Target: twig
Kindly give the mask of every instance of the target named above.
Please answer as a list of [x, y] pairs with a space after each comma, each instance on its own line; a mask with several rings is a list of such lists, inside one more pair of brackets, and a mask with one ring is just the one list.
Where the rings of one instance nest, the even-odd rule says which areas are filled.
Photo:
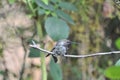
[[120, 52], [120, 51], [111, 51], [113, 52], [108, 52], [96, 53], [92, 54], [80, 55], [63, 55], [66, 57], [79, 58], [83, 58], [96, 56], [108, 55], [113, 54], [119, 54]]
[[24, 54], [23, 61], [21, 68], [19, 80], [22, 80], [23, 78], [23, 76], [25, 68], [26, 60], [27, 54], [27, 50], [26, 50], [23, 37], [21, 37], [22, 45], [25, 52]]
[[39, 47], [38, 47], [35, 45], [31, 45], [29, 46], [37, 49], [41, 51], [49, 54], [53, 54], [53, 52], [48, 51]]
[[23, 80], [23, 76], [25, 68], [26, 60], [27, 54], [27, 50], [24, 43], [24, 39], [23, 36], [20, 35], [17, 29], [18, 28], [13, 27], [15, 30], [16, 35], [20, 37], [21, 41], [21, 45], [23, 46], [24, 52], [23, 61], [21, 67], [20, 74], [19, 75], [19, 79], [17, 80]]
[[[64, 55], [64, 57], [68, 57], [77, 58], [83, 58], [97, 56], [107, 55], [114, 54], [119, 54], [120, 52], [120, 51], [113, 51], [111, 52], [104, 52], [91, 54], [81, 55]], [[53, 54], [53, 52], [51, 52], [36, 46], [35, 44], [29, 46], [37, 49], [38, 49], [43, 52], [50, 54]]]

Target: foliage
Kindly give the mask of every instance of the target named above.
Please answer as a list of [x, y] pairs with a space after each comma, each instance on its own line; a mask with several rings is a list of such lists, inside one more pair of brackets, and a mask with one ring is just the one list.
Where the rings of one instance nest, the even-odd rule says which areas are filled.
[[[70, 32], [69, 25], [68, 27], [67, 22], [73, 25], [74, 24], [75, 24], [74, 22], [68, 13], [72, 11], [77, 11], [76, 7], [72, 4], [69, 2], [62, 1], [56, 0], [49, 0], [51, 1], [45, 0], [46, 1], [38, 0], [34, 0], [32, 4], [29, 5], [31, 10], [33, 13], [32, 15], [33, 17], [38, 16], [43, 16], [43, 18], [41, 19], [45, 20], [44, 22], [45, 26], [44, 28], [46, 32], [52, 39], [56, 41], [60, 39], [63, 39], [68, 38]], [[80, 21], [81, 25], [79, 25], [79, 27], [71, 28], [75, 31], [72, 33], [75, 33], [75, 37], [71, 37], [77, 40], [81, 40], [83, 44], [83, 45], [88, 45], [88, 46], [86, 46], [86, 51], [84, 48], [83, 50], [84, 52], [82, 53], [89, 53], [89, 51], [96, 52], [100, 51], [101, 38], [100, 38], [101, 36], [98, 31], [100, 30], [100, 26], [99, 19], [101, 19], [101, 14], [99, 14], [101, 10], [101, 8], [103, 1], [96, 1], [93, 5], [92, 0], [88, 1], [80, 0], [82, 1], [75, 2], [77, 6], [78, 6], [80, 10], [77, 15], [81, 16], [80, 17]], [[63, 79], [60, 77], [62, 73], [57, 73], [57, 70], [60, 70], [60, 68], [58, 64], [54, 64], [51, 61], [50, 66], [50, 73], [54, 80], [61, 79], [59, 80]], [[117, 69], [116, 67], [114, 68], [111, 67], [107, 69], [105, 73], [106, 76], [111, 78], [115, 78], [115, 76], [111, 77], [111, 71], [113, 72]], [[119, 40], [118, 38], [115, 42], [115, 44], [119, 50]], [[90, 59], [92, 60], [88, 60], [88, 62], [91, 62], [95, 59]], [[93, 63], [97, 65], [97, 61], [99, 60], [97, 60]], [[53, 75], [52, 70], [55, 74], [56, 72], [56, 75]], [[86, 61], [84, 61], [82, 62], [87, 64]], [[31, 8], [31, 5], [35, 5], [33, 6]], [[86, 34], [81, 34], [81, 33], [85, 33]], [[53, 70], [53, 65], [54, 65], [54, 69]], [[74, 32], [78, 32], [77, 34]], [[86, 69], [82, 69], [82, 71], [84, 70]], [[107, 5], [103, 6], [106, 7], [106, 6]], [[73, 17], [75, 16], [73, 15], [72, 15]], [[74, 71], [75, 70], [71, 71], [74, 72]], [[88, 47], [89, 46], [90, 46], [90, 48]], [[107, 2], [106, 4], [108, 4]], [[92, 21], [91, 19], [92, 17]], [[42, 28], [41, 30], [43, 30]], [[83, 65], [82, 67], [84, 67]], [[97, 7], [94, 7], [95, 6]], [[91, 35], [93, 36], [90, 36]], [[86, 75], [87, 77], [87, 74]]]
[[16, 0], [8, 0], [9, 4], [14, 4]]
[[[74, 24], [74, 22], [70, 16], [62, 10], [64, 9], [65, 10], [72, 11], [76, 11], [76, 7], [70, 3], [57, 0], [49, 0], [51, 1], [46, 0], [44, 1], [38, 0], [30, 1], [32, 0], [27, 0], [27, 2], [29, 5], [29, 7], [32, 13], [31, 15], [34, 19], [34, 17], [38, 17], [41, 18], [38, 16], [45, 15], [45, 28], [44, 28], [46, 32], [53, 40], [57, 41], [61, 39], [65, 39], [68, 38], [70, 30], [69, 31], [69, 27], [67, 23], [68, 22], [72, 24]], [[50, 72], [53, 79], [56, 80], [62, 80], [62, 72], [59, 70], [61, 70], [58, 64], [56, 64], [52, 62], [50, 64], [51, 69], [50, 67]], [[35, 57], [39, 56], [38, 50], [37, 52], [35, 49], [30, 49], [30, 55], [28, 56]], [[43, 35], [42, 29], [43, 31], [42, 27], [43, 28], [39, 22], [40, 20], [39, 18], [37, 21], [37, 26], [39, 26], [41, 27], [37, 27], [39, 37], [42, 33]], [[35, 5], [33, 4], [35, 4], [38, 6], [34, 7]], [[40, 37], [43, 38], [43, 37], [44, 36]], [[43, 79], [45, 80], [47, 78]], [[51, 17], [48, 16], [53, 16]], [[43, 59], [42, 56], [41, 58]], [[43, 74], [44, 76], [44, 73]], [[53, 74], [54, 73], [56, 74]]]
[[50, 66], [50, 75], [52, 76], [53, 80], [62, 80], [63, 79], [62, 76], [62, 71], [59, 64], [56, 64], [53, 59], [51, 59]]
[[4, 73], [4, 71], [0, 71], [0, 75], [3, 75]]
[[[35, 36], [32, 36], [32, 39], [36, 39], [40, 44], [42, 48], [46, 47], [47, 43], [43, 43], [45, 38], [47, 34], [48, 35], [55, 41], [57, 41], [61, 39], [68, 39], [74, 41], [80, 42], [80, 44], [73, 46], [72, 44], [69, 54], [75, 54], [77, 55], [94, 53], [99, 52], [103, 52], [115, 50], [119, 50], [120, 48], [120, 29], [119, 27], [120, 23], [119, 15], [120, 17], [119, 9], [115, 7], [115, 3], [113, 4], [108, 1], [110, 0], [68, 0], [17, 0], [19, 1], [13, 0], [7, 0], [9, 3], [11, 5], [15, 3], [19, 3], [23, 6], [25, 6], [26, 11], [29, 17], [34, 20], [34, 27], [35, 29], [30, 31], [35, 32]], [[57, 64], [53, 62], [53, 60], [52, 59], [49, 65], [50, 68], [49, 73], [51, 79], [51, 76], [53, 80], [63, 80], [61, 79], [68, 80], [90, 80], [88, 79], [95, 80], [93, 79], [99, 80], [103, 80], [106, 78], [102, 75], [105, 70], [105, 76], [111, 79], [114, 79], [119, 78], [120, 73], [119, 72], [119, 66], [120, 62], [118, 54], [116, 55], [105, 56], [99, 57], [95, 57], [84, 59], [78, 59], [68, 58], [65, 62], [64, 59], [61, 63]], [[30, 48], [30, 50], [29, 57], [36, 58], [36, 57], [40, 57], [41, 59], [41, 63], [40, 68], [42, 71], [42, 76], [43, 80], [47, 80], [47, 73], [45, 61], [45, 57], [44, 53], [32, 48]], [[1, 47], [0, 52], [3, 52], [3, 47], [2, 49]], [[114, 62], [116, 62], [115, 66], [113, 66]], [[111, 65], [113, 67], [107, 67]], [[21, 34], [22, 36], [22, 31]], [[37, 40], [36, 38], [37, 35]], [[107, 68], [106, 70], [104, 69]]]
[[105, 72], [105, 76], [113, 80], [115, 80], [120, 79], [120, 59], [116, 62], [115, 66], [112, 66], [106, 69]]
[[119, 80], [120, 78], [120, 66], [112, 66], [108, 68], [107, 68], [105, 72], [105, 76], [113, 80]]
[[33, 58], [32, 57], [34, 58], [37, 57], [40, 57], [40, 51], [36, 49], [32, 48], [30, 48], [30, 49], [29, 57]]
[[116, 62], [115, 66], [120, 66], [120, 59]]
[[118, 38], [117, 40], [116, 38], [115, 44], [118, 49], [120, 49], [120, 38]]
[[0, 41], [0, 57], [3, 56], [3, 45]]
[[69, 28], [67, 24], [62, 20], [54, 17], [51, 17], [47, 18], [45, 22], [45, 26], [46, 32], [47, 32], [49, 36], [51, 36], [52, 39], [57, 41], [61, 39], [66, 39], [68, 37], [69, 33]]

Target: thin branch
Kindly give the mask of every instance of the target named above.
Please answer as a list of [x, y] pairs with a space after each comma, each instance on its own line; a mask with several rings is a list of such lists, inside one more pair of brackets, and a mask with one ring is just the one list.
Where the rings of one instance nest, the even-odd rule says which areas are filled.
[[[96, 53], [92, 54], [80, 55], [64, 55], [64, 57], [68, 57], [77, 58], [83, 58], [97, 56], [107, 55], [114, 54], [119, 54], [120, 52], [120, 51], [111, 51], [113, 52], [108, 52]], [[36, 44], [31, 45], [29, 46], [37, 49], [38, 49], [43, 52], [50, 54], [53, 54], [53, 52], [51, 52], [36, 46]]]
[[21, 37], [22, 44], [25, 54], [24, 52], [23, 62], [21, 68], [19, 80], [22, 80], [23, 78], [23, 76], [25, 68], [26, 60], [27, 54], [27, 50], [26, 50], [23, 37]]
[[24, 52], [23, 60], [20, 72], [19, 77], [19, 79], [17, 80], [22, 80], [23, 78], [23, 76], [25, 68], [26, 60], [27, 54], [27, 50], [24, 43], [24, 39], [23, 36], [20, 35], [17, 29], [17, 28], [14, 27], [16, 35], [20, 37], [21, 41], [21, 45], [23, 46]]
[[79, 58], [83, 58], [96, 56], [108, 55], [113, 54], [119, 54], [120, 52], [120, 51], [111, 51], [113, 52], [108, 52], [96, 53], [92, 54], [80, 55], [63, 55], [66, 57]]
[[41, 51], [49, 54], [53, 54], [53, 52], [48, 51], [39, 47], [36, 46], [38, 45], [30, 45], [30, 47], [35, 48]]

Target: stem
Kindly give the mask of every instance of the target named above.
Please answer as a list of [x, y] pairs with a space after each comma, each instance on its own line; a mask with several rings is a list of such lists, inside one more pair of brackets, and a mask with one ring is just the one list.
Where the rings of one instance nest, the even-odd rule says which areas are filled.
[[35, 16], [35, 12], [33, 7], [30, 1], [29, 0], [25, 0], [27, 1], [27, 6], [28, 4], [29, 8], [34, 16]]
[[25, 68], [26, 61], [27, 51], [25, 47], [23, 38], [21, 38], [23, 48], [25, 52], [24, 55], [22, 66], [20, 73], [20, 75], [19, 80], [22, 80], [23, 78], [23, 76]]
[[[44, 55], [42, 51], [42, 54], [40, 54], [41, 63], [42, 75], [42, 80], [47, 80], [47, 74], [46, 70], [45, 57], [45, 53]], [[39, 38], [39, 39], [43, 38], [42, 26], [41, 25], [39, 21], [40, 21], [39, 18], [36, 22], [37, 27], [37, 31]]]
[[19, 79], [17, 80], [23, 80], [23, 76], [25, 68], [26, 60], [27, 55], [27, 51], [24, 43], [24, 39], [22, 35], [21, 37], [17, 29], [15, 28], [14, 27], [16, 35], [20, 37], [21, 41], [21, 44], [24, 50], [24, 53], [23, 60], [20, 72]]

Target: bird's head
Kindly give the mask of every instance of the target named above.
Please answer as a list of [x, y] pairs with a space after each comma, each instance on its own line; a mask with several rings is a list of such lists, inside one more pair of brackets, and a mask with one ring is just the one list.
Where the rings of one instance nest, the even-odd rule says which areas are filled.
[[71, 45], [71, 41], [66, 39], [62, 39], [64, 40], [59, 40], [57, 43], [58, 46], [62, 46], [69, 47]]

